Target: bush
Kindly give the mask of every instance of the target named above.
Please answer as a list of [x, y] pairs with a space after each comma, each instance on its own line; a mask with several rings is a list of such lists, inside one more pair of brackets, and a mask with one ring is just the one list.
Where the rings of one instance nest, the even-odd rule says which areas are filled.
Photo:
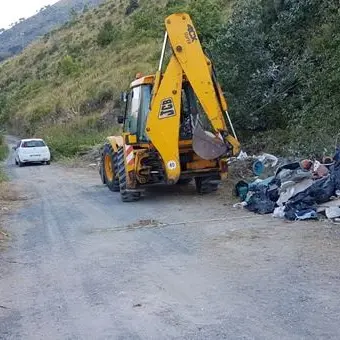
[[0, 161], [3, 161], [7, 156], [8, 152], [8, 148], [5, 142], [3, 135], [0, 134]]
[[80, 66], [70, 55], [66, 55], [59, 61], [57, 70], [58, 74], [64, 75], [67, 76], [71, 75], [76, 74], [80, 71]]
[[9, 117], [8, 104], [8, 100], [5, 94], [0, 93], [0, 126], [3, 126], [7, 121]]
[[113, 25], [111, 21], [106, 21], [100, 30], [97, 37], [97, 41], [98, 45], [102, 47], [106, 47], [117, 39], [119, 35], [119, 30], [115, 27]]
[[164, 32], [164, 20], [167, 16], [177, 12], [186, 12], [190, 14], [194, 22], [196, 28], [201, 37], [205, 40], [213, 39], [218, 31], [222, 21], [221, 7], [218, 0], [192, 0], [188, 1], [178, 0], [169, 0], [165, 7], [158, 7], [153, 4], [148, 6], [146, 4], [132, 15], [132, 21], [135, 33], [155, 38], [162, 37]]
[[40, 105], [41, 106], [37, 106], [28, 117], [28, 122], [33, 126], [40, 122], [44, 118], [53, 112], [53, 111], [52, 107], [47, 107]]
[[[217, 72], [231, 106], [230, 111], [237, 129], [245, 141], [251, 136], [270, 136], [273, 131], [284, 131], [285, 137], [280, 140], [285, 144], [278, 145], [278, 149], [300, 150], [304, 155], [312, 152], [320, 153], [334, 138], [339, 131], [338, 116], [340, 81], [340, 29], [338, 23], [338, 4], [334, 1], [321, 2], [317, 0], [295, 0], [279, 1], [262, 0], [258, 2], [246, 0], [236, 3], [232, 16], [229, 22], [222, 26], [214, 41], [211, 41], [210, 46], [218, 72]], [[271, 136], [268, 140], [268, 149], [270, 146]]]
[[39, 133], [44, 138], [51, 149], [51, 152], [57, 160], [64, 157], [72, 157], [89, 148], [98, 144], [103, 143], [106, 137], [113, 134], [116, 128], [108, 129], [104, 131], [98, 128], [98, 119], [93, 117], [84, 117], [71, 123], [63, 124], [45, 129]]

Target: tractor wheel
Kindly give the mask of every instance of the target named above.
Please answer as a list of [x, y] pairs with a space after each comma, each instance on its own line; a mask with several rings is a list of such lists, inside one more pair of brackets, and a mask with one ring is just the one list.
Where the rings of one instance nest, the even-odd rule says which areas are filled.
[[106, 180], [104, 174], [104, 158], [103, 153], [101, 156], [99, 169], [99, 173], [101, 180], [104, 185], [106, 184]]
[[127, 187], [126, 172], [124, 158], [124, 152], [123, 148], [119, 148], [117, 157], [118, 163], [118, 171], [120, 188], [121, 200], [124, 202], [134, 202], [139, 200], [142, 193], [138, 192], [133, 192], [127, 191]]
[[114, 192], [120, 192], [119, 183], [117, 168], [117, 156], [112, 147], [110, 144], [105, 144], [105, 146], [103, 152], [102, 160], [103, 164], [102, 165], [102, 173], [103, 179], [110, 190]]
[[218, 183], [216, 178], [210, 177], [196, 177], [195, 179], [196, 189], [199, 194], [208, 194], [217, 191], [219, 183]]
[[179, 179], [176, 184], [179, 185], [187, 185], [191, 183], [192, 182], [192, 178], [186, 178], [182, 179]]

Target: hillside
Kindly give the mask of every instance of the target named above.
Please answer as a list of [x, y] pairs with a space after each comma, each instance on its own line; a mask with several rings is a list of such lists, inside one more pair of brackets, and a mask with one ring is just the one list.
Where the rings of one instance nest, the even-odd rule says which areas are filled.
[[[103, 111], [111, 112], [116, 105], [115, 101], [138, 72], [149, 73], [155, 70], [160, 54], [162, 37], [164, 33], [163, 21], [166, 14], [179, 10], [189, 10], [194, 14], [199, 25], [208, 33], [214, 26], [219, 9], [216, 5], [220, 0], [211, 2], [199, 1], [156, 1], [112, 0], [80, 16], [67, 26], [54, 31], [29, 47], [19, 56], [0, 65], [0, 122], [7, 122], [12, 132], [27, 135], [35, 133], [45, 137], [53, 147], [56, 152], [68, 155], [78, 151], [90, 144], [94, 144], [116, 129], [111, 115], [102, 115]], [[213, 15], [206, 19], [202, 14], [209, 10]]]
[[38, 134], [45, 137], [59, 154], [70, 155], [101, 141], [106, 134], [113, 133], [116, 129], [112, 113], [118, 107], [117, 98], [137, 72], [147, 73], [154, 72], [160, 55], [164, 16], [177, 11], [188, 11], [192, 16], [216, 65], [219, 77], [230, 103], [230, 111], [244, 146], [253, 151], [264, 150], [281, 154], [314, 155], [333, 152], [336, 135], [339, 131], [340, 43], [340, 27], [338, 23], [339, 3], [335, 0], [322, 1], [316, 0], [244, 0], [240, 1], [208, 0], [165, 0], [161, 1], [111, 0], [94, 9], [81, 15], [67, 25], [49, 34], [29, 47], [19, 56], [0, 65], [0, 121], [7, 124], [13, 132], [25, 135]]
[[61, 0], [54, 5], [41, 8], [37, 14], [27, 19], [22, 18], [10, 28], [6, 30], [0, 29], [1, 34], [0, 35], [0, 62], [9, 57], [22, 51], [29, 43], [51, 31], [51, 30], [64, 24], [72, 18], [72, 15], [85, 11], [92, 7], [99, 5], [104, 0]]

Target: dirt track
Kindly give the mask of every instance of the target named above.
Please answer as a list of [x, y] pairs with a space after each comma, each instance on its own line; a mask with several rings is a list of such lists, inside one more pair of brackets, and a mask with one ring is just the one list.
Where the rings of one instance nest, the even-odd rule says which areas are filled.
[[69, 169], [57, 165], [16, 168], [11, 157], [7, 167], [14, 183], [29, 199], [20, 210], [6, 217], [6, 228], [12, 236], [8, 249], [0, 254], [0, 339], [254, 339], [340, 339], [340, 228], [319, 223], [300, 223], [292, 224], [235, 210], [214, 195], [199, 198], [191, 188], [157, 191], [134, 204], [122, 204], [118, 194], [112, 193], [102, 186], [97, 173], [86, 169]]

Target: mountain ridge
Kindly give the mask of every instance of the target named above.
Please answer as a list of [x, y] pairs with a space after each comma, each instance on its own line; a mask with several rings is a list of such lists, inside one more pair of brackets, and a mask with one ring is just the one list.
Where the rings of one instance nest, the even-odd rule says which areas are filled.
[[72, 13], [75, 14], [96, 6], [103, 2], [103, 0], [61, 0], [53, 5], [49, 5], [42, 8], [34, 15], [26, 19], [22, 18], [10, 28], [5, 30], [1, 29], [2, 33], [0, 35], [0, 62], [8, 58], [21, 52], [26, 47], [35, 40], [56, 28], [61, 26], [71, 19]]

